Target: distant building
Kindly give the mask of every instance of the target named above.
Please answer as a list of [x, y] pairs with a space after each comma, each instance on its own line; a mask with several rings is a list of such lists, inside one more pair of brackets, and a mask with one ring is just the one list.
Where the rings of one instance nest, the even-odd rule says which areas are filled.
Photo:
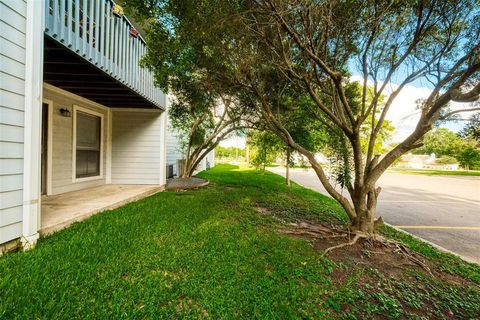
[[441, 158], [437, 158], [435, 154], [425, 155], [417, 155], [410, 153], [403, 156], [397, 166], [409, 168], [414, 169], [432, 169], [455, 170], [459, 170], [459, 163], [449, 163], [447, 164], [443, 163], [439, 163]]
[[453, 163], [455, 164], [445, 164], [443, 165], [443, 169], [448, 170], [452, 170], [454, 171], [459, 169], [459, 164], [457, 163]]
[[401, 163], [403, 163], [407, 168], [418, 169], [422, 169], [427, 167], [433, 165], [436, 159], [436, 158], [435, 154], [427, 155], [415, 155], [411, 153], [404, 155], [401, 159]]

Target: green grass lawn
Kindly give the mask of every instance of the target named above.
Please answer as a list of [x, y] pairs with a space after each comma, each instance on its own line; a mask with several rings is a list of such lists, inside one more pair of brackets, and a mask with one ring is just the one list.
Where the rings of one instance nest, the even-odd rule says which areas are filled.
[[[351, 264], [346, 260], [325, 257], [321, 250], [315, 250], [309, 241], [281, 234], [277, 231], [279, 227], [300, 218], [335, 225], [345, 225], [346, 216], [333, 200], [297, 185], [287, 188], [281, 177], [270, 173], [265, 174], [229, 165], [220, 165], [199, 175], [212, 181], [208, 187], [184, 192], [164, 192], [114, 210], [105, 212], [41, 240], [34, 250], [8, 254], [0, 259], [0, 319], [71, 319], [76, 318], [115, 319], [119, 318], [188, 319], [208, 318], [215, 319], [310, 319], [368, 319], [372, 318], [391, 319], [403, 318], [420, 319], [440, 318], [477, 319], [480, 315], [480, 267], [442, 253], [409, 237], [386, 228], [384, 232], [388, 237], [400, 238], [412, 249], [423, 253], [434, 267], [433, 276], [416, 268], [404, 268], [397, 272], [389, 272], [397, 266], [376, 268], [366, 263]], [[365, 262], [376, 257], [374, 252], [365, 250]], [[272, 214], [263, 215], [258, 212], [259, 206]]]
[[434, 176], [480, 176], [480, 171], [475, 171], [469, 170], [471, 171], [461, 170], [444, 170], [422, 169], [413, 169], [397, 168], [393, 168], [388, 170], [388, 172], [400, 173], [405, 174], [423, 175]]

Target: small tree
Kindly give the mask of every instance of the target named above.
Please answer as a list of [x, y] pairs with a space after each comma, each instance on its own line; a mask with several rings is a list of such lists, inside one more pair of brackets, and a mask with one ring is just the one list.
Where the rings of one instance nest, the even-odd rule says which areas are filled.
[[[217, 60], [205, 46], [200, 46], [193, 33], [188, 30], [176, 27], [179, 21], [175, 19], [175, 6], [180, 6], [186, 16], [196, 16], [198, 12], [192, 11], [193, 7], [183, 6], [180, 2], [172, 5], [168, 1], [160, 0], [123, 0], [127, 8], [141, 25], [147, 39], [148, 52], [141, 61], [143, 65], [153, 71], [156, 84], [171, 95], [173, 99], [169, 112], [169, 117], [173, 128], [180, 138], [185, 160], [182, 177], [186, 178], [191, 176], [202, 159], [232, 132], [246, 128], [256, 128], [258, 116], [254, 113], [245, 111], [246, 105], [234, 94], [234, 90], [226, 83], [220, 82], [209, 70], [216, 70], [220, 72]], [[209, 40], [210, 44], [216, 40]]]
[[446, 165], [449, 164], [453, 164], [458, 163], [458, 161], [455, 157], [449, 156], [443, 156], [439, 158], [434, 161], [438, 164], [442, 164]]
[[215, 154], [217, 158], [224, 159], [233, 160], [231, 159], [236, 159], [238, 154], [238, 157], [245, 159], [246, 155], [246, 150], [241, 148], [235, 147], [229, 147], [217, 146], [215, 149]]
[[419, 154], [431, 154], [433, 153], [437, 156], [451, 156], [455, 157], [459, 153], [462, 148], [463, 143], [462, 139], [458, 135], [446, 128], [436, 128], [429, 132], [424, 136], [423, 141], [423, 146], [415, 150], [414, 153]]
[[169, 116], [173, 127], [176, 131], [181, 141], [182, 150], [185, 157], [185, 161], [181, 177], [184, 178], [191, 177], [199, 164], [215, 147], [231, 133], [252, 126], [252, 122], [249, 122], [239, 108], [230, 99], [221, 97], [217, 100], [204, 94], [192, 95], [193, 90], [184, 89], [182, 93], [177, 91], [176, 99], [172, 104], [169, 111]]
[[462, 167], [466, 169], [467, 170], [480, 170], [480, 148], [479, 148], [472, 144], [465, 146], [457, 157], [457, 159]]
[[283, 142], [273, 133], [269, 131], [250, 131], [247, 137], [247, 143], [250, 147], [250, 161], [253, 166], [258, 169], [262, 169], [263, 172], [265, 172], [265, 167], [273, 163], [282, 153], [284, 146]]

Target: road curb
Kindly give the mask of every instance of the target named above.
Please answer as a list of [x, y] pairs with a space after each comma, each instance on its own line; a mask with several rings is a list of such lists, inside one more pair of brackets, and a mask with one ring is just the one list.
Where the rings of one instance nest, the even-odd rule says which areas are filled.
[[438, 250], [444, 253], [450, 254], [459, 258], [469, 263], [480, 265], [480, 264], [474, 261], [462, 256], [459, 254], [452, 251], [441, 246], [431, 242], [416, 235], [415, 235], [388, 223], [384, 222], [384, 225], [388, 226], [394, 229], [395, 230], [410, 236], [417, 240], [418, 240], [433, 247]]

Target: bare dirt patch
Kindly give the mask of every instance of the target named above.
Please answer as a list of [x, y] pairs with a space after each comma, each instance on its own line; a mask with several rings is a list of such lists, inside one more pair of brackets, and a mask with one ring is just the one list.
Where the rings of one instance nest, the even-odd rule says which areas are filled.
[[258, 213], [265, 216], [268, 215], [272, 215], [272, 213], [269, 209], [264, 207], [256, 206], [257, 207], [253, 207]]
[[231, 185], [225, 184], [227, 185], [222, 185], [221, 188], [223, 191], [229, 191], [234, 190], [240, 188], [236, 185]]
[[[355, 267], [361, 266], [375, 269], [387, 276], [397, 276], [404, 273], [407, 270], [415, 270], [435, 277], [435, 278], [459, 284], [475, 284], [459, 276], [441, 271], [439, 267], [418, 253], [412, 252], [401, 244], [391, 241], [387, 241], [380, 236], [376, 239], [359, 238], [354, 244], [343, 246], [328, 253], [328, 258], [336, 262], [342, 263], [348, 266]], [[291, 223], [280, 228], [277, 232], [308, 240], [316, 251], [324, 252], [329, 248], [351, 242], [354, 236], [343, 230], [323, 225], [319, 223], [308, 221], [298, 221], [295, 223]], [[338, 274], [335, 276], [341, 279], [345, 275]]]

